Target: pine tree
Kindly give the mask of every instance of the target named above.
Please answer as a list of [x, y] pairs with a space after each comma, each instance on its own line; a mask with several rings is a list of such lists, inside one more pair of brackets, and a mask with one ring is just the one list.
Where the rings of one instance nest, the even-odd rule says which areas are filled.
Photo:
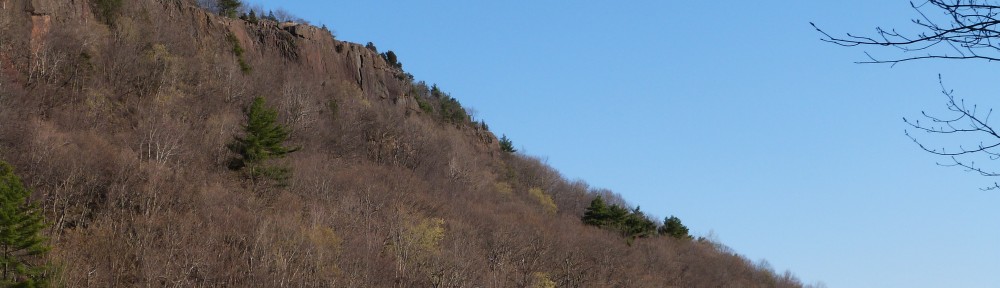
[[664, 220], [664, 224], [658, 230], [659, 234], [669, 236], [680, 239], [690, 239], [689, 231], [687, 227], [681, 223], [680, 219], [674, 216], [670, 216]]
[[432, 84], [431, 91], [431, 96], [438, 99], [443, 97], [444, 95], [443, 91], [440, 90], [436, 84]]
[[592, 200], [590, 205], [585, 211], [582, 221], [586, 224], [600, 227], [605, 225], [609, 216], [609, 210], [602, 197], [599, 196]]
[[603, 224], [604, 227], [612, 229], [616, 231], [622, 232], [623, 235], [629, 235], [624, 231], [628, 231], [627, 220], [630, 214], [629, 210], [619, 205], [614, 204], [608, 206], [608, 211]]
[[651, 220], [640, 210], [638, 206], [634, 209], [630, 210], [618, 205], [607, 205], [604, 201], [602, 197], [599, 196], [592, 200], [590, 205], [585, 211], [582, 221], [586, 224], [612, 230], [620, 233], [622, 237], [628, 238], [629, 243], [636, 238], [654, 236], [657, 231], [656, 224]]
[[20, 180], [13, 172], [13, 168], [7, 163], [0, 161], [0, 248], [3, 252], [0, 256], [0, 268], [2, 272], [0, 284], [5, 287], [33, 287], [46, 286], [46, 266], [34, 264], [28, 260], [41, 258], [50, 248], [45, 244], [46, 239], [39, 233], [46, 225], [42, 216], [36, 206], [28, 203], [27, 199], [31, 192], [23, 186]]
[[499, 140], [499, 144], [502, 151], [510, 153], [518, 152], [517, 151], [513, 146], [512, 141], [504, 134]]
[[239, 0], [219, 0], [217, 5], [220, 15], [227, 17], [234, 18], [237, 16], [238, 9], [244, 4]]
[[239, 155], [230, 164], [230, 168], [236, 170], [247, 168], [247, 174], [254, 182], [262, 177], [266, 177], [278, 181], [280, 185], [287, 180], [290, 172], [288, 168], [277, 166], [271, 166], [265, 165], [265, 161], [278, 158], [282, 158], [287, 154], [299, 149], [284, 146], [284, 142], [288, 139], [289, 133], [284, 127], [277, 122], [277, 112], [273, 109], [265, 106], [265, 100], [261, 97], [255, 97], [250, 107], [246, 110], [247, 124], [243, 126], [245, 134], [243, 137], [236, 136], [233, 142], [228, 145], [229, 150]]
[[640, 211], [638, 206], [625, 217], [623, 233], [626, 237], [630, 237], [634, 238], [639, 237], [648, 237], [656, 234], [657, 230], [656, 224], [648, 218], [646, 217], [644, 213]]
[[248, 16], [248, 21], [255, 24], [258, 23], [258, 18], [254, 10], [250, 10]]
[[393, 67], [401, 69], [402, 65], [398, 60], [397, 56], [392, 50], [388, 50], [385, 54], [385, 59], [388, 65], [392, 66]]

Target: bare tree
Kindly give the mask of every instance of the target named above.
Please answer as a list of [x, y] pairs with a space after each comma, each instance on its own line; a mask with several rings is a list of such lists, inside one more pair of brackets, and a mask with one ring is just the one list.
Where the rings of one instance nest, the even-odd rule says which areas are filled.
[[[910, 20], [921, 32], [910, 34], [899, 32], [894, 28], [877, 27], [875, 35], [861, 36], [848, 33], [842, 37], [832, 35], [810, 23], [823, 36], [821, 40], [846, 47], [863, 46], [894, 47], [901, 51], [904, 56], [893, 58], [881, 58], [865, 52], [868, 59], [856, 63], [893, 65], [914, 60], [941, 59], [961, 60], [974, 59], [1000, 62], [1000, 2], [981, 0], [928, 0], [920, 3], [910, 2], [911, 7], [920, 17]], [[985, 176], [1000, 176], [1000, 171], [977, 164], [976, 160], [1000, 160], [1000, 133], [989, 123], [992, 109], [982, 109], [974, 104], [968, 104], [962, 99], [956, 97], [953, 91], [946, 88], [939, 74], [942, 95], [947, 98], [946, 106], [947, 112], [940, 114], [922, 113], [923, 121], [903, 118], [904, 122], [916, 131], [958, 142], [950, 147], [934, 146], [920, 140], [908, 130], [904, 133], [924, 151], [947, 158], [947, 162], [938, 162], [940, 166], [957, 167]], [[995, 182], [983, 190], [1000, 189], [1000, 184]]]

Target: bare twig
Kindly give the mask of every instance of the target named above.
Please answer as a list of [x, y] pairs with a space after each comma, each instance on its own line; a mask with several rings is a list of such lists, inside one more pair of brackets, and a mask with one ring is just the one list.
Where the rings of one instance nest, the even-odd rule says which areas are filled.
[[[1000, 134], [989, 124], [989, 119], [992, 114], [992, 109], [981, 113], [976, 105], [969, 106], [965, 104], [964, 100], [956, 98], [953, 91], [946, 89], [939, 74], [939, 83], [941, 87], [941, 93], [947, 97], [946, 108], [948, 112], [946, 117], [932, 115], [926, 112], [922, 112], [922, 116], [930, 123], [921, 123], [920, 120], [903, 119], [910, 127], [920, 132], [933, 135], [962, 135], [960, 136], [952, 136], [974, 143], [973, 145], [964, 145], [960, 143], [951, 149], [941, 148], [933, 148], [920, 141], [909, 131], [905, 131], [906, 136], [910, 138], [920, 149], [932, 154], [948, 157], [949, 162], [937, 164], [946, 167], [960, 167], [967, 171], [977, 173], [982, 176], [1000, 176], [1000, 172], [978, 165], [972, 158], [978, 157], [993, 160], [1000, 159]], [[994, 183], [993, 186], [982, 188], [984, 190], [1000, 189], [1000, 184]]]
[[[847, 33], [843, 37], [831, 35], [814, 24], [809, 23], [824, 36], [820, 40], [843, 46], [886, 46], [898, 48], [905, 53], [922, 52], [918, 55], [888, 59], [878, 58], [866, 53], [869, 60], [856, 62], [868, 64], [876, 63], [893, 65], [907, 61], [931, 59], [971, 59], [991, 61], [1000, 61], [1000, 44], [995, 41], [1000, 35], [1000, 5], [981, 0], [955, 0], [951, 1], [939, 0], [929, 0], [918, 5], [912, 2], [911, 7], [921, 16], [911, 22], [926, 31], [911, 35], [900, 33], [895, 30], [878, 27], [874, 36], [860, 36]], [[935, 18], [928, 15], [942, 15], [946, 17]], [[946, 25], [937, 21], [948, 21]]]

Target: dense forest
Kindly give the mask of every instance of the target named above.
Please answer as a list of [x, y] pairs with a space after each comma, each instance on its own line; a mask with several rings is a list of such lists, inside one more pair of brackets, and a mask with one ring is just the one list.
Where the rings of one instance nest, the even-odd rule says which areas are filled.
[[537, 158], [517, 152], [507, 136], [497, 138], [484, 121], [472, 119], [457, 99], [436, 85], [415, 80], [392, 51], [337, 40], [331, 32], [273, 12], [248, 9], [238, 1], [150, 0], [0, 0], [0, 185], [0, 225], [16, 226], [23, 236], [0, 231], [0, 244], [6, 251], [32, 244], [21, 253], [6, 253], [0, 260], [25, 269], [4, 270], [3, 283], [99, 287], [137, 286], [338, 287], [802, 287], [791, 273], [776, 274], [768, 265], [747, 260], [720, 243], [690, 235], [679, 218], [653, 219], [613, 192], [569, 180]]

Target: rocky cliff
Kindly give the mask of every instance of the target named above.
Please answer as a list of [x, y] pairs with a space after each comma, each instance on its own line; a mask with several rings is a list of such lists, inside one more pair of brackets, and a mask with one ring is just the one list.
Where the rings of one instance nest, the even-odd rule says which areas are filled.
[[[798, 287], [796, 280], [755, 265], [715, 242], [646, 235], [626, 239], [619, 233], [581, 224], [580, 217], [594, 197], [614, 195], [580, 181], [568, 181], [541, 160], [503, 151], [484, 123], [470, 120], [457, 100], [386, 63], [379, 54], [360, 45], [336, 40], [327, 31], [308, 25], [230, 19], [207, 12], [188, 0], [0, 0], [0, 161], [10, 163], [32, 192], [31, 200], [49, 223], [44, 233], [52, 250], [47, 254], [22, 257], [32, 264], [52, 264], [48, 277], [58, 286], [89, 287], [179, 286], [184, 287], [708, 287]], [[287, 184], [256, 179], [229, 165], [235, 154], [227, 148], [234, 138], [246, 134], [244, 108], [261, 96], [291, 134], [286, 144], [302, 149], [268, 163], [289, 169]]]
[[[307, 24], [285, 23], [263, 20], [252, 23], [244, 20], [222, 17], [209, 12], [188, 1], [180, 0], [160, 0], [153, 3], [144, 3], [138, 21], [168, 23], [171, 29], [187, 34], [191, 38], [182, 41], [196, 40], [194, 49], [201, 51], [228, 47], [224, 40], [230, 35], [237, 39], [246, 59], [284, 59], [280, 66], [291, 65], [305, 67], [311, 81], [318, 81], [321, 86], [353, 85], [364, 97], [373, 101], [385, 101], [409, 113], [421, 113], [412, 88], [412, 76], [397, 68], [389, 66], [378, 53], [359, 44], [336, 40], [330, 32]], [[52, 36], [53, 26], [63, 26], [65, 33], [71, 33], [76, 29], [101, 30], [100, 10], [95, 14], [93, 1], [79, 0], [0, 0], [6, 28], [10, 26], [14, 38], [23, 37], [27, 40], [27, 51], [15, 41], [5, 50], [0, 47], [0, 59], [7, 59], [8, 68], [18, 64], [15, 59], [29, 60], [43, 53], [47, 42], [58, 41]], [[495, 135], [486, 130], [473, 128], [467, 134], [479, 140], [483, 150], [494, 151], [500, 150]], [[94, 50], [91, 43], [81, 43], [81, 50]], [[30, 64], [22, 64], [21, 70], [31, 70]], [[274, 72], [275, 67], [268, 67], [269, 71], [258, 71], [264, 73]], [[26, 75], [10, 75], [25, 79]], [[16, 35], [28, 31], [27, 35]]]
[[[403, 76], [402, 71], [390, 68], [376, 53], [357, 44], [335, 40], [330, 33], [310, 25], [293, 23], [278, 23], [264, 19], [256, 23], [214, 15], [191, 3], [179, 0], [157, 1], [162, 7], [146, 7], [151, 21], [165, 21], [177, 28], [185, 30], [205, 46], [205, 42], [219, 41], [230, 33], [236, 36], [251, 57], [266, 57], [279, 55], [292, 62], [310, 67], [313, 72], [325, 75], [330, 79], [354, 79], [366, 94], [386, 99], [403, 97], [406, 84], [398, 78]], [[8, 24], [28, 29], [14, 29], [31, 33], [23, 36], [30, 40], [32, 51], [38, 51], [45, 41], [53, 25], [74, 26], [84, 26], [99, 22], [92, 11], [92, 1], [78, 0], [3, 0], [0, 6]], [[366, 84], [365, 78], [371, 79]]]

